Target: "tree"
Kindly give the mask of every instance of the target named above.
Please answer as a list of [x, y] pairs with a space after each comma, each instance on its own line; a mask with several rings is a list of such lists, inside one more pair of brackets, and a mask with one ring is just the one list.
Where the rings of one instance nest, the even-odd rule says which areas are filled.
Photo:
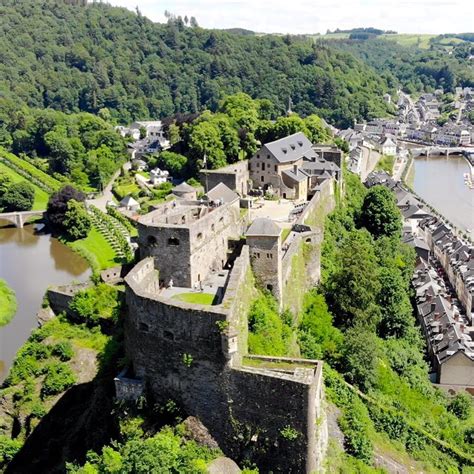
[[298, 340], [302, 353], [306, 358], [315, 359], [323, 358], [332, 362], [338, 361], [340, 355], [340, 351], [343, 338], [342, 334], [338, 329], [333, 326], [333, 318], [326, 303], [323, 295], [313, 291], [306, 295], [301, 323], [299, 327]]
[[183, 175], [187, 165], [188, 159], [184, 156], [180, 154], [174, 152], [168, 151], [162, 151], [159, 155], [157, 161], [157, 165], [161, 168], [169, 171], [172, 176], [179, 177]]
[[376, 239], [382, 236], [400, 235], [402, 226], [401, 215], [396, 203], [393, 193], [387, 188], [383, 186], [374, 186], [369, 191], [365, 197], [361, 213], [361, 223]]
[[27, 182], [20, 182], [11, 185], [3, 195], [0, 202], [5, 212], [20, 211], [27, 211], [32, 209], [35, 197], [35, 191], [33, 186]]
[[404, 337], [413, 326], [412, 306], [411, 306], [404, 282], [399, 270], [395, 268], [382, 268], [379, 276], [380, 286], [377, 302], [381, 309], [381, 320], [378, 327], [379, 335], [384, 338], [393, 337], [399, 338]]
[[64, 216], [63, 225], [68, 237], [72, 240], [76, 240], [86, 238], [91, 228], [91, 223], [90, 218], [85, 208], [84, 204], [72, 199], [67, 202], [67, 209]]
[[379, 318], [379, 309], [376, 303], [376, 298], [379, 292], [378, 267], [373, 246], [373, 241], [369, 233], [364, 230], [354, 230], [349, 232], [340, 245], [340, 249], [335, 256], [337, 266], [325, 284], [325, 290], [328, 302], [338, 324], [348, 328], [357, 322], [375, 328]]
[[66, 230], [64, 224], [64, 218], [68, 209], [68, 204], [70, 200], [74, 200], [79, 203], [85, 201], [85, 195], [70, 185], [66, 185], [50, 197], [47, 207], [47, 215], [48, 221], [53, 229], [59, 232], [63, 232]]
[[344, 354], [343, 365], [344, 372], [349, 382], [355, 384], [365, 392], [374, 386], [377, 379], [377, 367], [380, 355], [377, 337], [374, 333], [361, 326], [355, 326], [347, 331], [345, 335], [343, 353]]
[[0, 171], [0, 199], [13, 183], [13, 181], [10, 176], [6, 172]]
[[461, 420], [466, 420], [470, 417], [472, 410], [472, 401], [471, 396], [465, 393], [461, 392], [451, 399], [451, 400], [448, 404], [448, 410]]

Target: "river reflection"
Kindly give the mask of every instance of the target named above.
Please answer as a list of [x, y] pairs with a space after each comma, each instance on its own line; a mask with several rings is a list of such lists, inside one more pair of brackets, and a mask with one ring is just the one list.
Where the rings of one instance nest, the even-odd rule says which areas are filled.
[[474, 189], [470, 189], [464, 182], [464, 174], [470, 171], [467, 161], [463, 158], [458, 156], [441, 157], [432, 156], [428, 158], [420, 157], [414, 160], [414, 180], [413, 187], [414, 191], [457, 227], [464, 231], [470, 233], [471, 238], [474, 238]]
[[84, 280], [91, 274], [86, 261], [57, 240], [48, 235], [35, 233], [35, 226], [29, 225], [22, 229], [10, 228], [0, 228], [0, 277], [7, 281], [8, 285], [15, 290], [18, 302], [18, 310], [12, 322], [6, 326], [0, 328], [0, 381], [4, 380], [16, 352], [25, 341], [33, 328], [37, 327], [36, 318], [36, 313], [40, 309], [43, 296], [48, 286], [53, 285], [70, 283], [74, 280]]

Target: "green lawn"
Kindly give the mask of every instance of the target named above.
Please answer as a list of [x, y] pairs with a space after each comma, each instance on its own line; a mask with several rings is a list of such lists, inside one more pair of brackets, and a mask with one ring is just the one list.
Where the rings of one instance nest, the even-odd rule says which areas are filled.
[[131, 183], [129, 184], [125, 184], [119, 185], [114, 187], [114, 191], [117, 195], [119, 199], [121, 199], [129, 195], [134, 193], [138, 193], [140, 190], [139, 186], [135, 183]]
[[[35, 199], [32, 210], [42, 210], [46, 209], [49, 196], [46, 192], [37, 186], [31, 183], [35, 190]], [[20, 175], [10, 168], [3, 163], [0, 162], [0, 172], [4, 172], [6, 174], [11, 178], [14, 183], [17, 183], [23, 181], [27, 181], [24, 177]]]
[[174, 299], [188, 303], [207, 305], [212, 305], [216, 295], [205, 293], [181, 293], [173, 296], [173, 300]]
[[16, 298], [15, 293], [7, 284], [3, 279], [0, 279], [0, 327], [5, 325], [9, 323], [15, 314], [17, 309], [17, 302]]
[[430, 45], [430, 40], [437, 36], [432, 34], [390, 34], [388, 35], [381, 35], [381, 38], [387, 40], [394, 41], [403, 46], [416, 46], [423, 49], [428, 49]]
[[120, 263], [116, 256], [114, 251], [108, 242], [98, 230], [93, 227], [86, 238], [78, 240], [74, 242], [68, 242], [67, 245], [84, 257], [89, 263], [94, 271], [102, 270], [119, 264]]

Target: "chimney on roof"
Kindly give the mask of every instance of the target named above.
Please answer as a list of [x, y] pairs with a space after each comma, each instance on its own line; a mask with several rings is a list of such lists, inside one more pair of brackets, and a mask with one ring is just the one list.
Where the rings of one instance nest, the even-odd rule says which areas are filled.
[[434, 312], [436, 308], [436, 304], [437, 303], [433, 302], [431, 304], [431, 312]]
[[293, 170], [296, 176], [298, 173], [298, 167], [295, 163], [295, 165], [293, 165]]

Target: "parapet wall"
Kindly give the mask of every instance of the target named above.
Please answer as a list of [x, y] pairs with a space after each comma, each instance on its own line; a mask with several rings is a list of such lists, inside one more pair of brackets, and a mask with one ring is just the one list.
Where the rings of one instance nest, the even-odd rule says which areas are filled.
[[47, 298], [49, 302], [51, 308], [56, 315], [62, 312], [66, 312], [69, 315], [75, 317], [74, 316], [69, 308], [69, 306], [76, 293], [80, 291], [85, 290], [93, 285], [89, 282], [76, 284], [60, 286], [50, 287], [47, 291]]

